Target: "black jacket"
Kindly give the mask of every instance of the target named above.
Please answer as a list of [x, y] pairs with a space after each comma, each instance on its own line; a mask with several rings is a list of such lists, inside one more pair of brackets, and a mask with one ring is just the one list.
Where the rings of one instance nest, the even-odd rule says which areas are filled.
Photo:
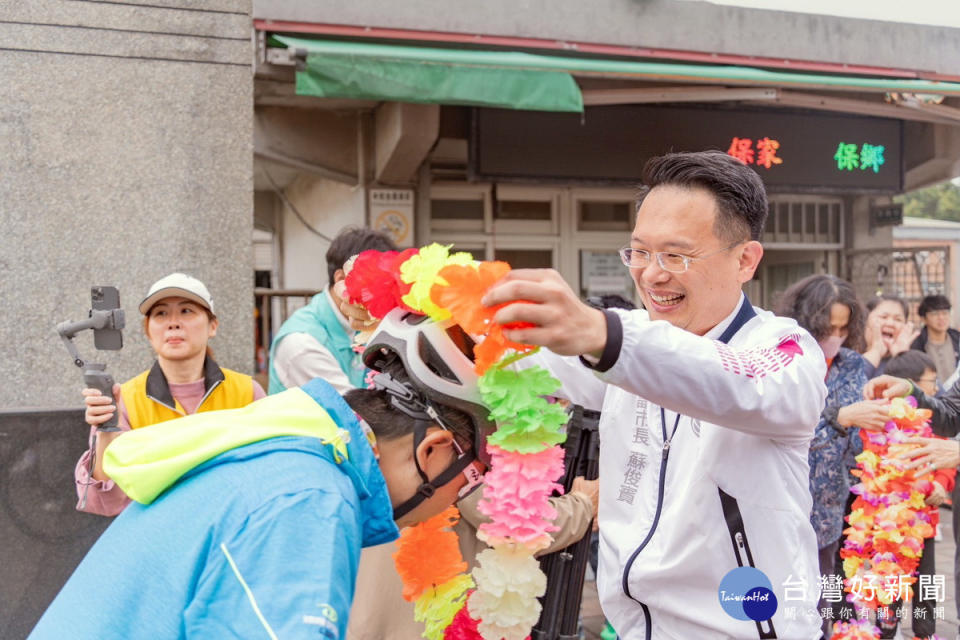
[[[924, 326], [921, 331], [919, 336], [910, 344], [910, 349], [925, 352], [928, 340], [928, 332], [927, 327]], [[948, 336], [952, 342], [955, 354], [960, 354], [960, 331], [952, 328], [948, 328], [947, 331]]]
[[960, 434], [960, 379], [958, 381], [935, 397], [928, 396], [919, 389], [914, 387], [912, 393], [915, 397], [920, 408], [932, 409], [931, 426], [936, 435], [951, 438]]

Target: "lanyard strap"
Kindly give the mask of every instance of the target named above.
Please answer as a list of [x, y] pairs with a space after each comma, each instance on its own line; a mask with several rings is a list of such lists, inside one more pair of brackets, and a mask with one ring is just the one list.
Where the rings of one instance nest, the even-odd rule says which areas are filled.
[[[742, 516], [737, 500], [718, 487], [719, 495], [726, 525], [730, 535], [738, 565], [741, 567], [745, 566], [755, 567], [747, 538]], [[745, 295], [743, 303], [733, 321], [717, 340], [725, 344], [751, 319], [757, 314]], [[777, 638], [772, 619], [764, 621], [755, 621], [759, 638], [764, 639], [773, 639]]]

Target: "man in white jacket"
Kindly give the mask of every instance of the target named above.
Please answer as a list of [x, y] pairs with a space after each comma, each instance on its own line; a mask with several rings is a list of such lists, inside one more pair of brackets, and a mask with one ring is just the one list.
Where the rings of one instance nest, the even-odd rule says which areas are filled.
[[489, 307], [509, 302], [494, 317], [499, 324], [532, 323], [534, 327], [505, 331], [508, 339], [548, 347], [539, 359], [561, 379], [569, 399], [589, 407], [602, 407], [599, 517], [601, 541], [598, 587], [604, 612], [623, 640], [695, 640], [765, 638], [812, 640], [819, 638], [817, 544], [810, 522], [808, 448], [826, 396], [824, 357], [815, 340], [794, 322], [751, 307], [740, 288], [751, 279], [763, 254], [760, 238], [767, 213], [765, 190], [755, 171], [721, 152], [669, 154], [647, 162], [635, 229], [621, 255], [637, 286], [645, 311], [597, 310], [585, 305], [554, 270], [514, 270], [490, 290], [482, 302]]

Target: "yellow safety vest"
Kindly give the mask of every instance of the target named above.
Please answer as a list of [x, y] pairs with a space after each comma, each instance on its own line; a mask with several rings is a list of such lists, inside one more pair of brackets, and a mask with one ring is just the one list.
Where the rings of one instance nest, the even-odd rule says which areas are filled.
[[[157, 362], [153, 367], [121, 385], [121, 396], [127, 411], [131, 428], [134, 429], [182, 417], [187, 415], [180, 403], [172, 397], [167, 381]], [[206, 394], [198, 406], [196, 412], [201, 412], [244, 407], [253, 401], [253, 382], [250, 376], [220, 367], [209, 357], [205, 360], [204, 371]]]

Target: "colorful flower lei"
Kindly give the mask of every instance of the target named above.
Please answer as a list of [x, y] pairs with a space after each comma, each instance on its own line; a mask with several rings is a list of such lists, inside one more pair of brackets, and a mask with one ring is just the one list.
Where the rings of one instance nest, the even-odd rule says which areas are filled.
[[488, 289], [511, 269], [506, 262], [476, 262], [468, 253], [449, 253], [449, 246], [435, 244], [402, 252], [365, 251], [355, 258], [345, 279], [348, 302], [363, 304], [373, 316], [382, 317], [397, 306], [441, 321], [450, 319], [474, 337], [482, 339], [475, 349], [475, 369], [479, 376], [479, 392], [498, 428], [487, 440], [492, 460], [478, 509], [492, 520], [479, 528], [478, 537], [492, 547], [480, 553], [472, 577], [463, 573], [466, 569], [452, 528], [459, 516], [454, 508], [402, 532], [394, 558], [404, 585], [403, 597], [415, 603], [415, 617], [426, 624], [425, 637], [431, 640], [524, 640], [539, 617], [546, 580], [533, 553], [549, 546], [556, 512], [548, 501], [563, 471], [563, 448], [567, 415], [562, 408], [544, 398], [558, 389], [560, 383], [539, 366], [516, 371], [504, 367], [537, 348], [509, 341], [492, 318], [498, 308], [486, 308], [479, 302]]
[[839, 621], [834, 624], [832, 639], [847, 640], [874, 640], [880, 637], [881, 630], [873, 624], [870, 620], [864, 619], [860, 620], [852, 620], [848, 622]]
[[[906, 585], [906, 599], [910, 598], [925, 538], [932, 536], [931, 514], [935, 507], [927, 506], [925, 500], [933, 490], [931, 474], [903, 470], [904, 463], [895, 456], [916, 446], [904, 442], [911, 437], [930, 437], [932, 433], [929, 423], [931, 412], [925, 409], [918, 409], [914, 397], [893, 399], [889, 409], [891, 419], [882, 431], [860, 430], [865, 450], [856, 457], [858, 468], [851, 472], [862, 481], [850, 489], [857, 496], [847, 520], [850, 526], [843, 531], [846, 537], [840, 553], [846, 578], [847, 600], [871, 610], [892, 604], [898, 594], [890, 588], [882, 588], [886, 584]], [[867, 621], [834, 624], [833, 640], [855, 640], [879, 638], [879, 630]], [[853, 592], [857, 584], [862, 584], [869, 574], [878, 578], [871, 597], [856, 597]]]

